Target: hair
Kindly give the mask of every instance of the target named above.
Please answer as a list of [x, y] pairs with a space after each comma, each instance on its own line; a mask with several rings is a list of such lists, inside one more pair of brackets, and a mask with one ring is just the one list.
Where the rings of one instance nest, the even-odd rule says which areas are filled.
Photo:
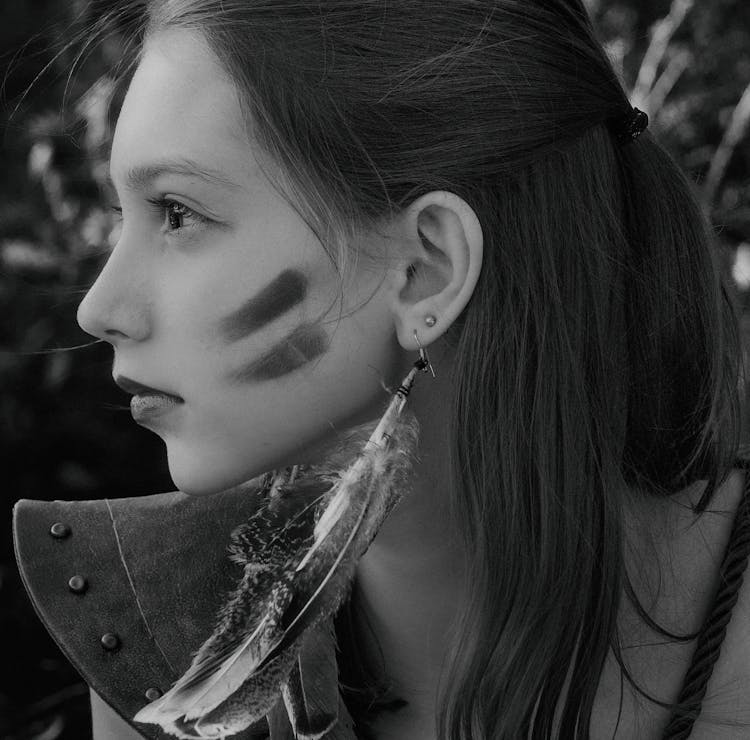
[[[430, 190], [451, 190], [472, 206], [484, 230], [483, 268], [469, 304], [447, 333], [456, 357], [451, 427], [452, 516], [469, 556], [469, 600], [457, 624], [436, 718], [439, 738], [587, 737], [594, 697], [609, 650], [619, 658], [617, 616], [623, 594], [635, 600], [625, 565], [623, 517], [628, 502], [644, 496], [666, 499], [696, 481], [708, 481], [694, 512], [701, 514], [729, 473], [740, 445], [744, 374], [736, 302], [719, 263], [712, 230], [689, 179], [649, 131], [621, 147], [611, 133], [611, 122], [632, 108], [580, 0], [452, 0], [448, 3], [359, 0], [168, 0], [145, 3], [145, 39], [172, 28], [197, 30], [237, 85], [253, 136], [283, 171], [282, 187], [339, 266], [348, 265], [351, 236], [393, 215]], [[368, 675], [355, 665], [356, 641], [347, 627], [351, 614], [343, 610], [336, 622], [344, 650], [342, 676]]]

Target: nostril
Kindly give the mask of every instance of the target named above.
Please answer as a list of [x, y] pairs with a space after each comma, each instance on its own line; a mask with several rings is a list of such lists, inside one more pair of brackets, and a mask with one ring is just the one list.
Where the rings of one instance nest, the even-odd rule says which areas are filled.
[[107, 337], [116, 338], [127, 338], [127, 335], [123, 332], [113, 329], [104, 329], [104, 333]]
[[129, 340], [142, 340], [149, 334], [149, 320], [143, 308], [145, 302], [134, 303], [131, 295], [124, 296], [108, 292], [108, 284], [101, 282], [101, 275], [80, 303], [77, 313], [78, 324], [84, 332], [107, 342], [114, 343]]

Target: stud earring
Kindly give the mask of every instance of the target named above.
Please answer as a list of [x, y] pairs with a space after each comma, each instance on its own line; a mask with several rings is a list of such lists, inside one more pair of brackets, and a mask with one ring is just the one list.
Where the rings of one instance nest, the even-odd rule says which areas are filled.
[[425, 324], [429, 327], [433, 327], [436, 323], [437, 319], [434, 315], [429, 315], [425, 317]]

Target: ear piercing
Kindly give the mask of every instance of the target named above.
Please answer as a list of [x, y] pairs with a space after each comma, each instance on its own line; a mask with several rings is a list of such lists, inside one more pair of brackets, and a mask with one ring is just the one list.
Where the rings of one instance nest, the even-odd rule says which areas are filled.
[[[415, 339], [419, 347], [420, 357], [429, 369], [433, 377], [435, 377], [435, 373], [431, 363], [429, 361], [426, 352], [419, 341], [416, 330], [414, 330]], [[425, 323], [428, 327], [432, 327], [436, 324], [437, 318], [433, 315], [427, 315], [425, 318]]]
[[415, 363], [415, 367], [425, 372], [429, 369], [433, 377], [436, 377], [434, 369], [430, 361], [426, 351], [422, 346], [418, 338], [416, 328], [413, 333], [419, 349], [419, 360]]

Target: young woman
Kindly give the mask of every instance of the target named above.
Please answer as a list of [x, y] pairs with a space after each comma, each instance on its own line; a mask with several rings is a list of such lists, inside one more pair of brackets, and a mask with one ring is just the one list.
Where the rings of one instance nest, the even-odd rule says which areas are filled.
[[[408, 489], [358, 563], [352, 595], [338, 612], [339, 678], [357, 736], [393, 740], [540, 738], [747, 738], [750, 734], [750, 594], [741, 584], [748, 546], [748, 486], [739, 456], [742, 373], [737, 318], [692, 186], [631, 107], [579, 0], [452, 0], [448, 3], [348, 0], [302, 3], [291, 0], [170, 0], [148, 4], [138, 63], [116, 126], [110, 171], [123, 217], [119, 241], [78, 311], [82, 329], [114, 346], [114, 380], [133, 395], [134, 419], [163, 438], [174, 483], [187, 496], [206, 498], [273, 470], [317, 461], [347, 429], [377, 417], [424, 347], [435, 374], [419, 374], [407, 402], [421, 429]], [[107, 705], [93, 693], [96, 737], [137, 737]]]

